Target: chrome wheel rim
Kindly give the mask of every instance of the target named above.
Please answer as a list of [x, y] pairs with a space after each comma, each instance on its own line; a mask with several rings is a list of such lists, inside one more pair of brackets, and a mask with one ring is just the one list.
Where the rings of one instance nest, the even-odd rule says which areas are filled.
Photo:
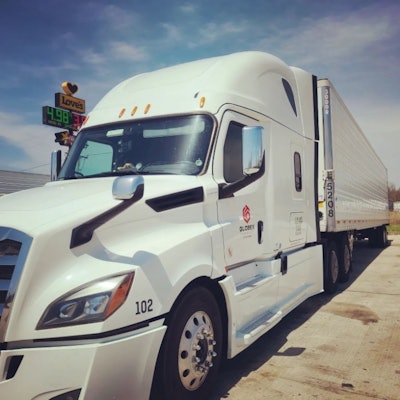
[[216, 343], [214, 339], [214, 333], [211, 320], [206, 312], [198, 311], [189, 318], [183, 330], [180, 341], [178, 359], [178, 367], [180, 379], [182, 384], [187, 390], [192, 391], [197, 390], [203, 383], [210, 369], [213, 366], [212, 359], [217, 355], [214, 350]]

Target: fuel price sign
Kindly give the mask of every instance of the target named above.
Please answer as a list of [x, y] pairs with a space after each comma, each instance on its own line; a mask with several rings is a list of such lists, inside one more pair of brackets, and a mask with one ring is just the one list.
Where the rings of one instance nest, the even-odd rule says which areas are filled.
[[56, 108], [49, 106], [44, 106], [42, 109], [42, 120], [43, 124], [68, 129], [71, 124], [71, 114], [69, 111]]
[[80, 115], [67, 110], [62, 109], [49, 106], [42, 106], [42, 120], [43, 124], [65, 129], [79, 130], [85, 118], [85, 116]]

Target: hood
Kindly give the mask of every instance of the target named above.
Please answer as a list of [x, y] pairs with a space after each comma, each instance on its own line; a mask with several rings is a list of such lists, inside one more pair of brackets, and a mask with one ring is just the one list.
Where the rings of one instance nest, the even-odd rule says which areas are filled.
[[[33, 236], [40, 231], [75, 222], [83, 222], [117, 205], [121, 201], [113, 199], [112, 188], [115, 177], [97, 178], [50, 182], [42, 187], [22, 191], [7, 195], [0, 198], [0, 226], [12, 228], [19, 230]], [[145, 184], [144, 199], [152, 198], [189, 189], [200, 185], [195, 176], [148, 176], [144, 178]]]

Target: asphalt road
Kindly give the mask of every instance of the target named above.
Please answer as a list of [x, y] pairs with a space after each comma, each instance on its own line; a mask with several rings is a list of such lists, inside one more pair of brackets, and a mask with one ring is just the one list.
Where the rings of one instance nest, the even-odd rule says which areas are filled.
[[389, 236], [392, 245], [382, 250], [370, 248], [364, 241], [356, 244], [353, 257], [353, 269], [349, 282], [341, 285], [336, 295], [321, 294], [309, 299], [286, 317], [275, 327], [249, 348], [232, 360], [228, 360], [220, 372], [220, 379], [210, 400], [248, 400], [270, 399], [331, 400], [341, 399], [362, 400], [370, 399], [389, 400], [400, 400], [400, 236]]

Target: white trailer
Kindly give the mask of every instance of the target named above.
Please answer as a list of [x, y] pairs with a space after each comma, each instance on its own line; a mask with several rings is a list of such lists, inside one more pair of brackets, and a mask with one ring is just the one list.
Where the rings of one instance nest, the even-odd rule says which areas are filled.
[[[389, 211], [387, 169], [377, 155], [330, 81], [322, 78], [318, 83], [319, 158], [318, 198], [319, 202], [320, 224], [322, 238], [337, 244], [339, 259], [339, 280], [347, 281], [351, 266], [352, 243], [355, 238], [368, 238], [372, 246], [383, 247], [387, 244], [387, 234], [386, 227], [389, 223]], [[336, 287], [332, 287], [330, 291], [334, 291]]]
[[[0, 399], [68, 400], [144, 399], [183, 400], [207, 399], [223, 357], [233, 358], [279, 322], [288, 313], [306, 299], [325, 290], [333, 291], [339, 279], [347, 278], [351, 257], [348, 238], [360, 228], [329, 232], [320, 223], [321, 205], [330, 201], [329, 182], [340, 177], [340, 166], [325, 164], [323, 173], [319, 173], [318, 148], [329, 149], [318, 127], [318, 98], [316, 77], [300, 69], [290, 67], [272, 55], [258, 52], [244, 52], [175, 66], [130, 78], [110, 91], [90, 113], [72, 147], [56, 181], [39, 188], [4, 196], [0, 200]], [[348, 198], [342, 199], [340, 182], [335, 180], [335, 212], [339, 215]], [[326, 178], [324, 198], [318, 191], [318, 184]], [[341, 215], [335, 226], [343, 225]]]

